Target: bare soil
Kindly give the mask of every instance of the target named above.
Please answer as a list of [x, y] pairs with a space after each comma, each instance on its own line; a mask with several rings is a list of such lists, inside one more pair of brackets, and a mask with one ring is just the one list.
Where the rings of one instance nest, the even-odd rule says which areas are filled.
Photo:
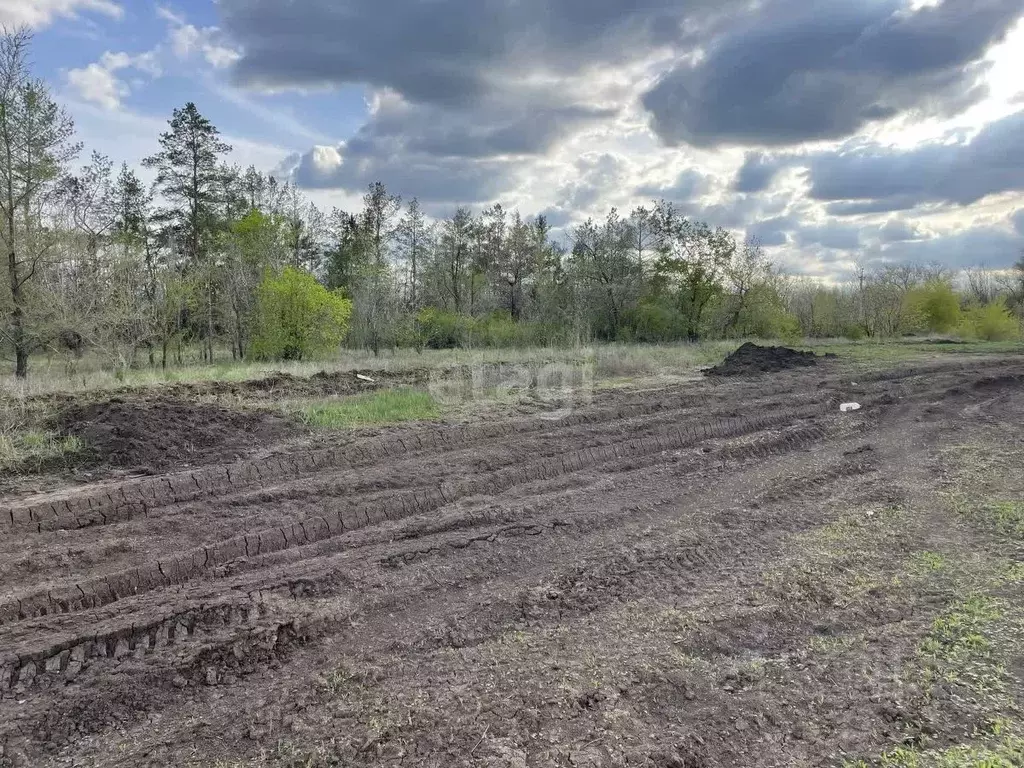
[[[0, 766], [655, 766], [662, 768], [871, 764], [890, 748], [942, 749], [969, 742], [990, 727], [994, 709], [943, 676], [920, 672], [928, 635], [960, 599], [969, 574], [994, 572], [984, 553], [1015, 563], [1024, 557], [993, 532], [965, 521], [943, 492], [963, 458], [948, 449], [967, 441], [1002, 455], [1019, 448], [1024, 412], [1024, 358], [970, 358], [852, 374], [840, 361], [758, 379], [714, 379], [656, 390], [604, 392], [573, 412], [381, 431], [373, 436], [293, 444], [288, 452], [0, 501]], [[1000, 717], [1010, 718], [1019, 701], [1024, 655], [1001, 660]], [[984, 473], [1000, 492], [1024, 494], [1012, 468]], [[1022, 604], [1024, 578], [990, 586], [1007, 605]], [[174, 413], [157, 411], [151, 421], [167, 441], [175, 443]], [[192, 434], [203, 420], [199, 410], [179, 431]], [[838, 405], [854, 398], [864, 407], [843, 415]]]
[[88, 448], [84, 458], [89, 466], [101, 466], [149, 471], [229, 460], [243, 456], [261, 446], [297, 435], [299, 431], [296, 425], [281, 416], [258, 410], [238, 410], [215, 405], [159, 396], [155, 398], [115, 398], [91, 404], [69, 406], [55, 417], [51, 426], [61, 434], [78, 436]]

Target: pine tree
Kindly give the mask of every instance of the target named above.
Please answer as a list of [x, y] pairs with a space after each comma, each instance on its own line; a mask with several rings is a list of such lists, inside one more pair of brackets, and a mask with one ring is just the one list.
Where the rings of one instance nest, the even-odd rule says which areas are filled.
[[207, 241], [204, 237], [211, 229], [216, 207], [223, 197], [223, 172], [219, 164], [219, 157], [231, 151], [231, 146], [220, 140], [218, 129], [206, 118], [200, 114], [194, 103], [189, 102], [183, 108], [175, 109], [169, 122], [170, 130], [160, 135], [161, 151], [143, 160], [144, 166], [156, 169], [155, 189], [169, 205], [157, 211], [155, 218], [176, 232], [181, 243], [186, 267], [197, 267], [205, 261]]

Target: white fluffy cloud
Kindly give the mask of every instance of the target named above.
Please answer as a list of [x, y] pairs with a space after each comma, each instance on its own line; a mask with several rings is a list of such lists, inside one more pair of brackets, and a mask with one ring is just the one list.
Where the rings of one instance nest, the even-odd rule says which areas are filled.
[[120, 18], [124, 12], [119, 4], [110, 0], [0, 0], [0, 24], [12, 27], [25, 25], [34, 28], [44, 27], [57, 18], [74, 16], [81, 12], [95, 12], [114, 18]]
[[97, 104], [107, 109], [118, 109], [122, 100], [130, 91], [129, 86], [119, 78], [117, 73], [128, 68], [135, 69], [153, 76], [158, 76], [161, 70], [157, 56], [152, 52], [134, 56], [123, 52], [105, 52], [98, 61], [81, 68], [70, 69], [65, 75], [68, 86], [84, 101]]
[[179, 58], [186, 59], [198, 54], [210, 65], [219, 69], [227, 67], [237, 62], [241, 55], [237, 50], [226, 44], [218, 27], [206, 27], [200, 28], [188, 23], [184, 17], [164, 7], [158, 7], [157, 12], [159, 16], [168, 22], [170, 26], [169, 39], [172, 50]]

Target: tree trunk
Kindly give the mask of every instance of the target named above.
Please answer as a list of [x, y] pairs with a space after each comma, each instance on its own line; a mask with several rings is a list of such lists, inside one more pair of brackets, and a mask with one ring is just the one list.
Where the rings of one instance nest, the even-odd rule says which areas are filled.
[[213, 284], [211, 279], [208, 292], [208, 315], [207, 342], [209, 363], [212, 364], [214, 360], [213, 336], [214, 332], [213, 309]]
[[[27, 379], [28, 369], [28, 348], [25, 340], [23, 299], [18, 271], [17, 257], [13, 247], [8, 256], [8, 269], [13, 308], [11, 314], [11, 334], [16, 356], [16, 367], [15, 374], [18, 379]], [[9, 237], [13, 240], [13, 222], [9, 227]]]
[[23, 380], [27, 378], [28, 372], [28, 368], [29, 354], [23, 340], [23, 332], [18, 334], [21, 339], [20, 343], [16, 341], [15, 347], [16, 361], [16, 368], [15, 372], [16, 378]]

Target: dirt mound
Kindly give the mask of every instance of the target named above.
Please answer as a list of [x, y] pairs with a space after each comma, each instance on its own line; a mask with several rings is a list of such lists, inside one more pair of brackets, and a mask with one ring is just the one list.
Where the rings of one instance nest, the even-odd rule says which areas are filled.
[[193, 403], [166, 398], [151, 400], [129, 400], [114, 398], [108, 401], [67, 408], [56, 418], [54, 426], [63, 433], [80, 437], [96, 464], [125, 468], [133, 467], [157, 469], [230, 460], [249, 452], [254, 448], [298, 433], [299, 428], [280, 416], [266, 413], [237, 411], [209, 404]]
[[354, 395], [398, 383], [414, 383], [421, 377], [417, 372], [397, 373], [382, 371], [352, 371], [336, 372], [320, 371], [308, 377], [302, 377], [279, 371], [274, 371], [260, 378], [233, 382], [221, 381], [176, 383], [162, 387], [160, 392], [173, 397], [185, 399], [207, 396], [265, 397], [271, 395], [278, 397], [314, 397]]
[[[797, 350], [785, 347], [761, 346], [749, 342], [744, 344], [726, 358], [723, 363], [705, 371], [706, 375], [715, 376], [736, 376], [779, 371], [800, 367], [815, 366], [819, 359], [813, 352]], [[833, 354], [826, 354], [825, 358], [835, 358]]]

